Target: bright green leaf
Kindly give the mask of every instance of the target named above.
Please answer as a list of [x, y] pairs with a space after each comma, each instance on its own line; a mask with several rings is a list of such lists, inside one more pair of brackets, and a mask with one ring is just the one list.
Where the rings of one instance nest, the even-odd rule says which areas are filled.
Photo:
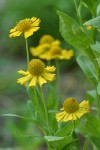
[[44, 138], [48, 141], [58, 141], [64, 138], [64, 137], [51, 136], [44, 136]]
[[98, 77], [97, 77], [95, 68], [93, 62], [88, 59], [88, 57], [82, 55], [78, 57], [77, 60], [78, 63], [81, 68], [89, 80], [95, 85], [98, 83]]
[[100, 16], [97, 17], [92, 19], [86, 22], [85, 25], [90, 25], [96, 28], [100, 29]]
[[36, 120], [32, 118], [19, 115], [15, 114], [4, 114], [0, 115], [0, 116], [5, 117], [17, 117], [21, 119], [23, 119], [27, 121], [32, 122], [36, 124], [38, 124], [40, 123]]
[[51, 148], [55, 149], [60, 150], [66, 145], [67, 145], [73, 141], [73, 138], [70, 136], [61, 137], [59, 136], [45, 136], [44, 138], [48, 141], [50, 146], [51, 146]]
[[73, 124], [71, 123], [67, 123], [65, 126], [58, 130], [55, 134], [57, 136], [65, 136], [71, 133], [71, 132], [73, 128]]
[[100, 139], [100, 119], [99, 119], [94, 116], [90, 114], [89, 114], [86, 116], [87, 120], [83, 123], [85, 124], [80, 127], [80, 132], [82, 132], [82, 134], [85, 134], [83, 135], [89, 138], [89, 141], [90, 139], [92, 143], [98, 148], [100, 148], [100, 141], [99, 143]]
[[100, 54], [100, 43], [98, 41], [98, 43], [90, 45], [91, 48], [99, 54]]
[[61, 34], [65, 40], [67, 42], [71, 45], [77, 48], [77, 49], [85, 51], [86, 54], [87, 52], [87, 50], [90, 44], [93, 44], [93, 42], [92, 38], [85, 33], [80, 25], [72, 18], [66, 14], [62, 13], [64, 12], [57, 11], [58, 16], [59, 14], [59, 19], [60, 21], [59, 26]]
[[96, 99], [97, 101], [97, 95], [96, 90], [90, 90], [86, 92], [86, 94], [90, 104], [92, 104]]

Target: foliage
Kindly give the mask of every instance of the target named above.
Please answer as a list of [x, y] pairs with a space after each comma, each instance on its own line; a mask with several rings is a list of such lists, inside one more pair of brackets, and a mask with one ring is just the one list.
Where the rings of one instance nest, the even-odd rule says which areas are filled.
[[[20, 115], [12, 113], [13, 114], [1, 114], [2, 117], [16, 117], [26, 122], [26, 126], [30, 124], [33, 126], [35, 131], [31, 130], [32, 134], [28, 135], [24, 135], [29, 139], [30, 137], [34, 140], [33, 144], [29, 141], [29, 145], [26, 144], [28, 147], [31, 143], [30, 149], [33, 149], [33, 146], [35, 146], [34, 149], [41, 147], [41, 144], [45, 143], [49, 150], [74, 150], [72, 149], [80, 150], [81, 148], [84, 150], [88, 150], [90, 146], [95, 150], [99, 150], [100, 148], [100, 104], [100, 64], [99, 60], [100, 52], [99, 45], [100, 47], [100, 42], [98, 38], [100, 30], [100, 25], [99, 23], [100, 17], [98, 16], [99, 12], [99, 5], [97, 8], [98, 1], [96, 0], [95, 1], [91, 0], [88, 2], [85, 0], [75, 0], [70, 2], [74, 7], [76, 14], [74, 17], [67, 13], [62, 12], [57, 10], [57, 15], [59, 16], [59, 26], [60, 32], [62, 36], [67, 43], [69, 45], [74, 48], [77, 53], [76, 59], [79, 66], [82, 70], [86, 76], [93, 85], [93, 89], [86, 92], [90, 107], [90, 111], [87, 115], [88, 109], [89, 108], [88, 103], [84, 103], [81, 110], [80, 107], [81, 103], [79, 104], [74, 98], [70, 98], [71, 100], [63, 103], [63, 112], [59, 113], [58, 118], [54, 116], [58, 113], [58, 108], [61, 103], [61, 99], [64, 93], [60, 88], [61, 81], [60, 77], [59, 62], [56, 58], [54, 62], [51, 63], [56, 66], [57, 72], [56, 70], [57, 80], [53, 80], [52, 70], [46, 77], [38, 79], [42, 74], [44, 70], [39, 74], [39, 69], [37, 72], [38, 64], [35, 68], [35, 71], [31, 73], [26, 76], [21, 78], [21, 84], [24, 85], [29, 96], [27, 103], [27, 109], [28, 107], [27, 115]], [[44, 10], [48, 6], [53, 9], [52, 5], [58, 9], [61, 3], [60, 1], [55, 1], [55, 5], [53, 5], [53, 1], [46, 1], [44, 0], [39, 7], [37, 3], [41, 1], [36, 2], [34, 7], [38, 8], [37, 11], [35, 8], [34, 14], [41, 18], [45, 19], [45, 14], [48, 20], [53, 22], [54, 16], [53, 20], [51, 15], [44, 11], [44, 15], [40, 12]], [[27, 68], [28, 68], [27, 72], [22, 71], [21, 75], [26, 75], [29, 71], [29, 57], [28, 42], [26, 39], [27, 64]], [[82, 12], [84, 7], [89, 13], [91, 17], [90, 21], [85, 22], [83, 13]], [[78, 133], [82, 137], [84, 137], [85, 141], [83, 145], [80, 144], [80, 138], [78, 137]], [[32, 76], [32, 83], [30, 87], [27, 83], [29, 82], [28, 77]], [[18, 143], [23, 144], [23, 138], [19, 135]], [[20, 135], [23, 133], [16, 127], [16, 132]], [[40, 80], [40, 86], [34, 81], [36, 77], [37, 78], [36, 82]], [[10, 130], [14, 128], [12, 124], [10, 124]], [[49, 27], [55, 31], [57, 24], [53, 28]], [[58, 33], [54, 32], [53, 35], [58, 36]], [[41, 31], [42, 33], [42, 27], [46, 28], [42, 23]], [[80, 119], [84, 113], [84, 118]], [[33, 3], [33, 1], [30, 1], [31, 6]], [[13, 18], [17, 19], [14, 14]], [[41, 7], [42, 3], [45, 7]], [[42, 66], [39, 66], [40, 71]], [[40, 140], [35, 141], [36, 138]], [[47, 81], [48, 80], [51, 82], [47, 83]], [[49, 64], [52, 62], [46, 62]], [[93, 110], [96, 110], [94, 114]], [[29, 4], [28, 2], [24, 4]], [[12, 11], [14, 8], [12, 6]], [[13, 129], [12, 134], [14, 134]], [[47, 29], [45, 32], [47, 33]], [[51, 31], [48, 33], [52, 33]], [[46, 85], [42, 84], [46, 83]], [[96, 103], [94, 106], [94, 102]], [[31, 15], [31, 8], [30, 13]], [[26, 128], [25, 127], [20, 128]]]

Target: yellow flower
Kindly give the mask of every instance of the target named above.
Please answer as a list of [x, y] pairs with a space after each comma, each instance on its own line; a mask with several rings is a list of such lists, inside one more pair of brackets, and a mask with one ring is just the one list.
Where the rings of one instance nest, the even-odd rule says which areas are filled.
[[44, 52], [50, 49], [50, 44], [46, 43], [44, 44], [42, 44], [36, 47], [30, 47], [30, 51], [33, 56], [38, 56]]
[[44, 35], [40, 38], [39, 43], [39, 44], [50, 43], [54, 41], [54, 38], [50, 35]]
[[86, 28], [87, 30], [91, 30], [93, 27], [91, 25], [87, 25]]
[[33, 86], [36, 86], [37, 82], [40, 86], [40, 87], [45, 83], [47, 83], [47, 81], [53, 81], [55, 78], [55, 74], [52, 73], [54, 72], [56, 68], [53, 66], [49, 66], [45, 67], [45, 64], [39, 59], [33, 59], [29, 62], [28, 67], [28, 71], [24, 71], [22, 70], [18, 71], [18, 73], [24, 75], [24, 77], [18, 79], [17, 82], [21, 84], [21, 85], [25, 84], [24, 85], [29, 81], [28, 87], [29, 85], [29, 87]]
[[54, 40], [54, 38], [50, 35], [45, 35], [41, 37], [39, 41], [39, 45], [36, 47], [32, 47], [31, 46], [30, 51], [33, 56], [39, 56], [39, 55], [44, 53], [49, 50], [54, 46], [59, 46], [61, 44], [59, 40]]
[[67, 59], [68, 60], [69, 58], [70, 60], [73, 55], [73, 50], [68, 50], [68, 51], [63, 49], [59, 46], [53, 46], [50, 50], [44, 53], [39, 56], [42, 60], [43, 59], [49, 60], [58, 58], [59, 59]]
[[20, 36], [23, 32], [25, 39], [32, 35], [33, 33], [37, 31], [40, 27], [39, 28], [40, 19], [35, 18], [37, 17], [32, 17], [31, 19], [27, 18], [18, 22], [16, 26], [12, 29], [10, 31], [9, 37], [15, 37]]
[[63, 111], [57, 114], [56, 113], [56, 117], [57, 121], [66, 122], [70, 120], [76, 120], [78, 118], [82, 117], [84, 114], [89, 112], [89, 101], [83, 100], [85, 101], [83, 101], [79, 104], [77, 100], [74, 98], [68, 98], [64, 101], [63, 106], [64, 107], [60, 110], [64, 110]]

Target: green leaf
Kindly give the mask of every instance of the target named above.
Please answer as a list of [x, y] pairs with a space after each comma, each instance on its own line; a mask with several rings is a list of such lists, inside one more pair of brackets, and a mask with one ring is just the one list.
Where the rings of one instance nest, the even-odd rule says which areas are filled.
[[73, 127], [72, 123], [67, 123], [65, 126], [58, 130], [55, 134], [57, 136], [65, 136], [71, 133]]
[[59, 14], [59, 19], [60, 21], [59, 26], [61, 34], [65, 40], [67, 42], [71, 45], [75, 47], [80, 50], [83, 50], [86, 54], [87, 52], [87, 50], [90, 44], [93, 44], [93, 39], [84, 32], [81, 26], [79, 26], [79, 24], [72, 18], [66, 14], [62, 13], [64, 12], [57, 11], [58, 16]]
[[35, 114], [35, 112], [33, 104], [31, 100], [28, 100], [27, 104], [29, 109], [32, 114]]
[[73, 141], [73, 138], [70, 136], [61, 137], [59, 136], [45, 136], [44, 138], [48, 141], [51, 148], [55, 149], [60, 150], [66, 145], [67, 145]]
[[1, 114], [0, 116], [5, 117], [17, 117], [21, 119], [23, 119], [27, 121], [32, 122], [36, 124], [38, 124], [40, 123], [36, 120], [32, 118], [27, 117], [15, 114]]
[[97, 95], [96, 90], [90, 90], [86, 92], [86, 94], [90, 104], [92, 104], [96, 99], [97, 101]]
[[30, 98], [33, 104], [33, 105], [35, 112], [40, 112], [41, 117], [43, 118], [45, 117], [44, 113], [45, 115], [44, 111], [44, 108], [41, 95], [40, 92], [37, 87], [31, 88], [33, 87], [29, 88], [31, 87], [27, 87], [27, 90]]
[[82, 56], [77, 57], [77, 61], [79, 65], [89, 80], [95, 85], [98, 83], [98, 77], [97, 77], [95, 68], [93, 62], [89, 60], [89, 58], [85, 56], [81, 55]]
[[97, 86], [97, 91], [98, 95], [100, 95], [100, 80]]
[[87, 119], [84, 124], [85, 125], [80, 126], [80, 133], [81, 131], [83, 135], [87, 137], [88, 137], [89, 140], [98, 148], [100, 148], [100, 119], [99, 119], [94, 116], [90, 114], [86, 115]]
[[64, 138], [64, 137], [51, 136], [44, 136], [44, 138], [48, 141], [58, 141]]
[[85, 25], [90, 25], [94, 27], [95, 28], [96, 28], [100, 29], [100, 16], [97, 17], [86, 22]]
[[90, 46], [92, 49], [93, 50], [97, 52], [99, 55], [100, 53], [100, 43], [98, 42], [95, 44], [90, 45]]

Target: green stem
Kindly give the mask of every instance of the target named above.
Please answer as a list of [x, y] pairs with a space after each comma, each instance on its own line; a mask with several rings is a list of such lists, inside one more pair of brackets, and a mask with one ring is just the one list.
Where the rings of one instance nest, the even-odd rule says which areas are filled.
[[27, 38], [25, 39], [26, 43], [26, 49], [27, 61], [27, 65], [29, 62], [29, 55], [28, 46], [28, 42]]
[[49, 59], [47, 62], [48, 66], [52, 65], [51, 64], [51, 61]]
[[48, 125], [50, 136], [51, 134], [49, 126], [49, 122], [47, 109], [44, 97], [44, 94], [41, 86], [41, 90], [42, 100], [44, 108], [46, 120], [47, 122], [47, 127]]
[[70, 134], [71, 135], [72, 135], [75, 129], [75, 121], [73, 120], [72, 122], [73, 126], [72, 130]]
[[100, 94], [99, 96], [97, 92], [97, 101], [98, 111], [98, 115], [100, 119]]
[[84, 150], [88, 150], [89, 142], [89, 141], [90, 140], [86, 139], [83, 149]]
[[76, 0], [74, 0], [75, 7], [77, 14], [78, 19], [81, 26], [82, 25], [83, 26], [81, 14], [80, 9], [81, 11], [82, 4], [82, 0], [80, 0], [79, 9], [76, 2]]
[[61, 87], [60, 84], [60, 71], [59, 66], [58, 59], [55, 59], [55, 61], [57, 72], [57, 81], [58, 83], [57, 88], [58, 86]]

